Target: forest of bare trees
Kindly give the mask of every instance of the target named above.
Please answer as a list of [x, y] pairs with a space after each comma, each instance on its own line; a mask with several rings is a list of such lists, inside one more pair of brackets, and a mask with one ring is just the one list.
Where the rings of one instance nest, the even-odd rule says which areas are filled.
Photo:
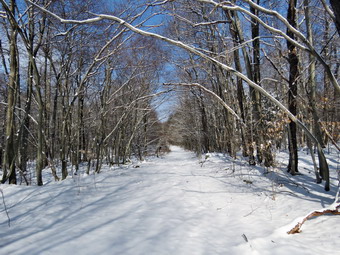
[[[251, 165], [260, 164], [266, 167], [275, 166], [275, 151], [282, 149], [290, 150], [288, 170], [293, 176], [299, 172], [298, 157], [299, 148], [307, 147], [313, 159], [317, 182], [326, 181], [325, 189], [329, 190], [329, 172], [324, 153], [330, 145], [336, 146], [340, 138], [340, 93], [339, 80], [340, 68], [339, 51], [340, 17], [339, 2], [334, 0], [289, 0], [285, 1], [245, 0], [222, 1], [214, 0], [179, 0], [97, 1], [1, 0], [0, 83], [1, 162], [2, 182], [43, 185], [42, 169], [50, 169], [56, 180], [64, 179], [85, 163], [88, 172], [100, 173], [102, 164], [124, 164], [132, 157], [142, 158], [155, 153], [160, 146], [164, 149], [170, 144], [176, 144], [200, 154], [210, 152], [224, 152], [236, 157], [240, 151]], [[165, 111], [169, 113], [165, 120], [159, 113]]]

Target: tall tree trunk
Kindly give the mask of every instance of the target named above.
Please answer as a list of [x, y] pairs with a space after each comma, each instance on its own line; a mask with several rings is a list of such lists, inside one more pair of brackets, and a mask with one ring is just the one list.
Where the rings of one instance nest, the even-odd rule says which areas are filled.
[[[242, 73], [242, 68], [240, 58], [240, 53], [238, 49], [235, 48], [239, 46], [239, 39], [237, 34], [236, 31], [235, 23], [231, 22], [230, 27], [230, 32], [233, 39], [233, 47], [234, 45], [235, 49], [233, 52], [233, 56], [235, 67], [236, 70]], [[237, 98], [240, 111], [241, 117], [244, 123], [246, 123], [246, 117], [244, 103], [244, 99], [245, 95], [243, 85], [243, 80], [238, 77], [236, 77], [237, 89]], [[251, 165], [255, 165], [255, 158], [253, 154], [249, 150], [249, 145], [252, 148], [251, 142], [246, 133], [247, 132], [244, 127], [241, 127], [241, 135], [243, 151], [243, 156], [247, 157], [248, 155], [249, 157], [249, 161]], [[232, 16], [227, 13], [226, 13], [230, 21], [233, 21], [232, 20]]]
[[[263, 124], [261, 116], [262, 109], [261, 104], [261, 96], [259, 92], [251, 88], [251, 96], [253, 108], [253, 113], [255, 122], [258, 123], [258, 127], [255, 130], [256, 140], [257, 158], [258, 162], [262, 163], [263, 157], [262, 148], [264, 144], [263, 134], [264, 130]], [[259, 24], [256, 19], [252, 18], [251, 26], [253, 53], [252, 79], [256, 84], [260, 84], [261, 77], [260, 74], [260, 49], [259, 28]], [[252, 13], [257, 16], [258, 12], [254, 7], [249, 7]], [[252, 0], [258, 4], [260, 3], [260, 0]]]
[[[16, 96], [18, 87], [18, 76], [19, 74], [18, 69], [17, 42], [17, 30], [13, 20], [11, 21], [10, 46], [10, 67], [9, 80], [7, 92], [7, 105], [5, 134], [6, 134], [5, 140], [5, 144], [2, 169], [3, 169], [2, 183], [5, 183], [8, 179], [10, 184], [16, 184], [16, 174], [15, 163], [17, 152], [15, 146], [15, 125], [14, 116], [16, 100]], [[15, 17], [16, 2], [15, 0], [11, 0], [10, 5], [10, 10]]]
[[[329, 41], [330, 35], [330, 23], [328, 19], [328, 15], [325, 11], [325, 18], [324, 16], [325, 21], [325, 25], [324, 29], [323, 40], [326, 44], [323, 49], [323, 56], [325, 60], [329, 59], [329, 46], [327, 42]], [[326, 101], [326, 99], [328, 99], [330, 87], [329, 79], [327, 75], [326, 71], [324, 71], [324, 81], [323, 79], [324, 85], [323, 91], [324, 93], [323, 97]], [[323, 121], [327, 122], [330, 121], [328, 111], [328, 102], [324, 101], [322, 105], [323, 111], [322, 115], [323, 117]], [[328, 142], [328, 138], [326, 135], [324, 140], [326, 145]]]
[[[62, 173], [62, 180], [66, 179], [67, 175], [68, 177], [67, 162], [67, 124], [68, 120], [67, 113], [66, 105], [68, 104], [68, 100], [66, 98], [65, 100], [66, 94], [66, 88], [64, 93], [60, 93], [63, 95], [62, 100], [62, 116], [61, 135], [60, 140], [61, 138], [60, 151], [60, 156], [62, 167], [61, 171]], [[64, 86], [67, 87], [67, 85]]]
[[97, 130], [96, 139], [97, 143], [96, 144], [96, 157], [97, 157], [95, 173], [99, 173], [101, 169], [103, 157], [103, 153], [105, 150], [104, 146], [105, 146], [104, 142], [105, 136], [106, 119], [105, 117], [107, 109], [107, 102], [109, 98], [111, 87], [111, 82], [112, 72], [110, 64], [109, 60], [105, 68], [105, 80], [103, 86], [103, 88], [100, 95], [100, 114], [99, 112], [100, 117], [99, 118], [100, 126]]
[[[288, 103], [288, 109], [293, 115], [297, 115], [297, 99], [296, 101], [297, 93], [297, 86], [299, 74], [298, 66], [299, 62], [297, 54], [297, 48], [292, 43], [287, 40], [288, 55], [289, 69], [289, 80]], [[292, 120], [289, 124], [289, 157], [288, 172], [294, 175], [298, 172], [298, 159], [297, 136], [297, 130], [296, 123]], [[287, 17], [288, 22], [295, 28], [297, 27], [296, 16], [296, 8], [297, 0], [289, 0], [288, 12]], [[295, 35], [287, 28], [287, 35], [295, 41]]]
[[42, 95], [41, 90], [41, 81], [40, 76], [37, 65], [35, 60], [36, 60], [35, 56], [30, 53], [29, 52], [30, 61], [33, 66], [35, 85], [35, 92], [38, 105], [38, 109], [37, 138], [37, 147], [36, 170], [37, 185], [42, 187], [43, 183], [42, 176], [42, 171], [44, 167], [45, 158], [44, 147], [44, 107]]
[[[310, 104], [310, 109], [312, 113], [314, 130], [314, 134], [316, 138], [322, 147], [324, 147], [323, 142], [321, 130], [319, 122], [319, 117], [317, 113], [316, 104], [316, 68], [315, 57], [310, 54], [309, 57], [309, 63], [310, 61], [308, 72], [308, 79], [307, 83], [309, 88], [308, 96]], [[310, 21], [310, 17], [309, 0], [304, 0], [304, 8], [306, 24], [307, 34], [307, 38], [312, 46], [313, 44], [313, 36], [312, 27]], [[318, 171], [317, 165], [312, 147], [312, 143], [307, 136], [307, 145], [311, 154], [312, 159], [317, 183], [321, 183], [321, 178]]]
[[50, 152], [50, 145], [48, 139], [50, 136], [50, 120], [49, 122], [51, 112], [51, 108], [52, 100], [51, 101], [52, 96], [51, 79], [49, 76], [48, 69], [48, 54], [44, 54], [44, 90], [45, 94], [44, 101], [45, 99], [44, 110], [44, 147], [45, 155], [44, 159], [45, 163], [44, 162], [44, 167], [48, 166], [51, 157]]
[[[38, 113], [39, 114], [38, 119], [38, 138], [37, 136], [38, 141], [36, 165], [36, 172], [37, 184], [38, 186], [42, 186], [43, 184], [42, 175], [42, 171], [44, 167], [44, 163], [45, 159], [44, 154], [44, 146], [43, 127], [44, 120], [43, 117], [43, 113], [44, 109], [42, 106], [42, 102], [43, 101], [39, 100]], [[39, 92], [38, 92], [39, 94], [41, 93]]]
[[[260, 162], [264, 161], [264, 165], [267, 167], [272, 166], [274, 162], [270, 142], [266, 141], [265, 136], [265, 126], [261, 114], [262, 112], [261, 95], [258, 91], [254, 90], [252, 93], [252, 100], [254, 108], [255, 121], [258, 123], [258, 128], [256, 128], [257, 145], [257, 160]], [[254, 18], [251, 19], [251, 24], [253, 52], [253, 80], [255, 83], [260, 85], [261, 80], [260, 57], [260, 31], [259, 22]], [[258, 16], [258, 10], [252, 7], [249, 8], [254, 15]], [[260, 0], [253, 0], [256, 4], [260, 5]]]
[[200, 94], [198, 100], [198, 101], [200, 112], [201, 121], [202, 129], [202, 152], [204, 153], [208, 153], [210, 149], [209, 140], [208, 120], [205, 106], [204, 99], [202, 95], [202, 93], [200, 90]]
[[[249, 89], [252, 105], [252, 109], [253, 119], [251, 124], [250, 122], [250, 132], [248, 132], [249, 140], [248, 144], [249, 154], [249, 162], [252, 166], [256, 164], [254, 156], [255, 147], [257, 150], [257, 159], [261, 164], [262, 160], [261, 146], [264, 142], [263, 136], [260, 130], [262, 128], [255, 128], [253, 123], [260, 123], [259, 126], [262, 126], [261, 122], [262, 122], [260, 115], [261, 111], [260, 102], [260, 93], [250, 86]], [[238, 44], [242, 44], [245, 43], [243, 32], [238, 15], [234, 12], [226, 11], [227, 15], [231, 21], [235, 31], [236, 37]], [[251, 59], [247, 50], [246, 47], [242, 47], [242, 52], [244, 59], [244, 63], [247, 75], [250, 80], [254, 81], [254, 69], [251, 64]], [[258, 64], [256, 77], [260, 82], [260, 69]], [[254, 56], [259, 57], [259, 47], [260, 45], [258, 41], [256, 44], [258, 54], [254, 52]], [[253, 33], [256, 37], [256, 32], [259, 33], [258, 25], [255, 24]]]
[[56, 156], [56, 144], [55, 146], [56, 140], [57, 122], [58, 101], [59, 91], [60, 90], [59, 86], [60, 86], [59, 82], [59, 77], [57, 77], [55, 92], [53, 102], [53, 108], [51, 121], [51, 125], [52, 125], [50, 134], [51, 136], [51, 146], [51, 155], [52, 161]]
[[[42, 171], [45, 166], [46, 160], [45, 141], [44, 132], [45, 128], [44, 115], [44, 103], [42, 93], [41, 82], [41, 78], [37, 64], [36, 59], [37, 54], [41, 44], [37, 43], [36, 47], [34, 49], [28, 45], [26, 45], [28, 52], [30, 65], [32, 66], [34, 80], [35, 82], [35, 97], [37, 101], [38, 107], [37, 142], [37, 150], [36, 167], [36, 171], [37, 185], [42, 187], [43, 183], [42, 176]], [[34, 26], [29, 29], [33, 29], [29, 31], [31, 35], [27, 44], [30, 43], [32, 46], [34, 42]], [[29, 13], [32, 20], [34, 16], [33, 8]], [[41, 24], [40, 33], [42, 34], [44, 30], [44, 24]]]
[[[27, 91], [25, 108], [25, 112], [22, 123], [20, 128], [19, 147], [20, 154], [19, 161], [19, 167], [25, 180], [28, 186], [28, 181], [25, 176], [27, 171], [28, 151], [28, 139], [30, 124], [30, 119], [29, 115], [31, 111], [31, 107], [33, 88], [33, 82], [34, 68], [30, 60], [28, 58], [27, 83]], [[33, 7], [29, 11], [29, 17], [28, 26], [29, 32], [28, 37], [28, 41], [30, 48], [30, 53], [33, 54], [34, 42], [34, 30]]]
[[[314, 124], [313, 123], [315, 136], [317, 138], [321, 146], [324, 147], [324, 143], [322, 137], [321, 126], [320, 128], [319, 120], [320, 120], [317, 112], [316, 101], [316, 65], [315, 58], [314, 56], [310, 54], [309, 57], [309, 62], [310, 62], [308, 70], [309, 73], [308, 76], [309, 94], [309, 100], [313, 118]], [[307, 34], [307, 38], [309, 41], [312, 46], [313, 44], [313, 34], [312, 27], [310, 21], [310, 19], [309, 0], [304, 0], [304, 5], [305, 15]]]
[[24, 178], [27, 185], [29, 184], [29, 183], [26, 177], [27, 170], [28, 152], [28, 140], [30, 124], [30, 119], [29, 115], [31, 111], [32, 93], [32, 89], [33, 81], [32, 77], [33, 73], [32, 65], [30, 64], [29, 63], [28, 71], [27, 88], [26, 92], [27, 94], [26, 98], [25, 111], [22, 123], [21, 123], [19, 140], [20, 138], [19, 149], [20, 151], [19, 166], [21, 173]]
[[78, 172], [79, 168], [79, 164], [81, 161], [81, 151], [85, 151], [84, 144], [82, 144], [82, 137], [84, 132], [83, 117], [83, 113], [84, 97], [83, 95], [79, 95], [78, 102], [77, 110], [78, 126], [76, 133], [76, 150], [75, 154], [76, 154], [75, 164], [76, 172]]

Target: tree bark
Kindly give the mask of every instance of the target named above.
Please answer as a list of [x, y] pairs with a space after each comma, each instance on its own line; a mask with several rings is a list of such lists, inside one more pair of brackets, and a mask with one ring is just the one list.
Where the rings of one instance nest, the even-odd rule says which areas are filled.
[[[15, 146], [15, 122], [14, 117], [16, 100], [16, 96], [18, 88], [18, 76], [19, 74], [18, 69], [17, 42], [17, 37], [18, 33], [14, 21], [10, 20], [11, 25], [10, 40], [10, 67], [9, 80], [7, 92], [7, 105], [6, 120], [5, 135], [6, 133], [5, 142], [5, 146], [3, 158], [3, 163], [2, 167], [3, 171], [2, 181], [0, 182], [5, 183], [8, 179], [10, 184], [16, 184], [16, 176], [15, 161], [17, 156], [17, 152]], [[13, 16], [15, 16], [16, 4], [16, 0], [11, 0], [10, 5], [10, 10]]]
[[[262, 111], [261, 100], [261, 95], [257, 90], [253, 89], [251, 91], [251, 96], [253, 107], [253, 112], [256, 124], [258, 122], [258, 128], [255, 128], [256, 141], [257, 151], [257, 159], [260, 164], [263, 160], [263, 152], [265, 152], [266, 158], [265, 162], [267, 166], [270, 166], [272, 162], [270, 149], [270, 146], [265, 146], [265, 141], [263, 133], [265, 132], [263, 122], [261, 115]], [[255, 83], [260, 85], [261, 78], [260, 65], [260, 41], [259, 24], [256, 19], [252, 18], [251, 21], [252, 44], [253, 46], [253, 58], [252, 79]], [[258, 11], [250, 5], [250, 10], [254, 15], [258, 16]], [[253, 0], [256, 4], [260, 4], [260, 0]], [[266, 152], [262, 150], [267, 150]]]
[[[289, 68], [289, 79], [288, 102], [288, 109], [295, 117], [297, 113], [297, 99], [296, 101], [297, 93], [297, 88], [299, 73], [298, 67], [299, 63], [296, 46], [287, 39], [288, 56]], [[298, 172], [298, 159], [297, 136], [297, 130], [296, 123], [292, 120], [289, 124], [289, 157], [288, 172], [294, 176]], [[296, 20], [296, 8], [297, 0], [289, 0], [288, 12], [287, 17], [289, 24], [296, 28], [297, 25]], [[288, 29], [286, 34], [294, 40], [295, 40], [295, 35]]]
[[[27, 81], [27, 92], [24, 117], [23, 118], [20, 129], [20, 134], [19, 138], [20, 140], [19, 145], [20, 155], [19, 162], [19, 166], [21, 173], [21, 174], [24, 178], [27, 185], [29, 184], [29, 183], [26, 177], [27, 170], [28, 152], [28, 138], [30, 126], [30, 119], [29, 115], [31, 111], [32, 94], [33, 80], [32, 78], [28, 78]], [[33, 74], [33, 70], [31, 64], [29, 64], [28, 71], [28, 77], [31, 77]]]
[[338, 0], [330, 0], [330, 3], [332, 7], [335, 17], [335, 23], [337, 30], [340, 36], [340, 1]]
[[[246, 135], [250, 137], [248, 143], [249, 157], [249, 161], [251, 165], [257, 164], [254, 157], [254, 151], [256, 147], [256, 157], [258, 162], [261, 163], [263, 159], [261, 144], [264, 145], [264, 140], [262, 132], [263, 125], [261, 115], [261, 97], [259, 92], [251, 86], [249, 86], [249, 93], [251, 98], [253, 119], [250, 128], [250, 134]], [[260, 51], [259, 34], [259, 26], [258, 22], [254, 19], [252, 19], [252, 30], [254, 66], [252, 66], [251, 62], [251, 58], [248, 52], [244, 46], [242, 48], [242, 52], [243, 54], [245, 67], [248, 78], [257, 84], [259, 84], [260, 80], [260, 60], [259, 55]], [[246, 42], [245, 41], [239, 18], [236, 12], [232, 11], [225, 10], [225, 12], [231, 21], [231, 23], [235, 32], [231, 32], [234, 38], [238, 44], [242, 44]], [[251, 7], [251, 11], [256, 15], [257, 14], [257, 10]], [[253, 123], [258, 123], [259, 127], [255, 128]]]
[[[235, 23], [232, 16], [229, 12], [225, 12], [230, 21], [230, 32], [233, 39], [233, 45], [235, 49], [233, 53], [233, 57], [235, 66], [235, 68], [238, 72], [242, 73], [242, 68], [240, 58], [240, 53], [238, 49], [235, 48], [239, 46], [239, 40]], [[241, 127], [241, 135], [243, 151], [243, 156], [247, 157], [248, 155], [249, 157], [249, 164], [254, 166], [255, 162], [255, 158], [253, 152], [251, 152], [250, 149], [253, 151], [251, 141], [250, 134], [246, 134], [248, 132], [245, 127]], [[243, 85], [243, 81], [240, 77], [236, 77], [237, 89], [237, 98], [240, 111], [241, 118], [244, 123], [246, 123], [246, 115], [245, 111], [244, 102], [245, 95]]]
[[[310, 62], [308, 70], [309, 73], [308, 76], [309, 94], [309, 100], [311, 108], [313, 118], [314, 122], [314, 128], [315, 136], [318, 140], [321, 146], [325, 147], [322, 137], [321, 127], [320, 126], [319, 121], [320, 119], [317, 112], [316, 103], [316, 65], [315, 58], [313, 55], [309, 54], [309, 62]], [[313, 33], [312, 26], [310, 20], [309, 0], [304, 0], [304, 5], [305, 15], [307, 34], [307, 38], [309, 41], [312, 46], [313, 44]]]

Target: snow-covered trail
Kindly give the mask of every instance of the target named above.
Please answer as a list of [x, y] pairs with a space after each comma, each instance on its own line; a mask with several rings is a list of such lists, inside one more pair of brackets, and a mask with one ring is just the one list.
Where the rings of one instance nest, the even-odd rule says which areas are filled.
[[[106, 169], [100, 175], [80, 176], [56, 183], [52, 182], [42, 187], [2, 186], [11, 220], [11, 227], [8, 229], [5, 213], [1, 210], [0, 225], [0, 254], [168, 254], [285, 254], [299, 250], [301, 254], [312, 254], [302, 248], [309, 249], [307, 240], [296, 240], [288, 236], [282, 237], [280, 232], [275, 233], [275, 229], [290, 222], [295, 213], [288, 216], [287, 210], [281, 210], [294, 205], [287, 203], [283, 205], [272, 199], [274, 195], [267, 177], [263, 177], [255, 170], [243, 169], [241, 165], [236, 166], [222, 158], [201, 165], [193, 153], [184, 151], [177, 147], [173, 147], [172, 152], [163, 158], [143, 163], [136, 167], [112, 170]], [[235, 167], [239, 167], [237, 176], [230, 171]], [[243, 180], [251, 180], [253, 184], [248, 184]], [[302, 205], [309, 201], [300, 201]]]

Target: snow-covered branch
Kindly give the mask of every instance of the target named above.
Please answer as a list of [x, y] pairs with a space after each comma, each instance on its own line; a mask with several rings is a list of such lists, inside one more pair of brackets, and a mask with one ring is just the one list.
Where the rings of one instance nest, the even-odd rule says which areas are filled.
[[[28, 117], [32, 120], [34, 124], [38, 125], [38, 123], [36, 119], [30, 114], [28, 114]], [[23, 109], [19, 107], [15, 107], [15, 109], [19, 110], [25, 113], [27, 112]], [[8, 106], [8, 103], [7, 103], [0, 101], [0, 104]]]
[[[297, 123], [307, 134], [315, 143], [318, 143], [317, 140], [310, 132], [301, 121], [296, 118], [285, 106], [272, 96], [264, 89], [260, 86], [254, 82], [245, 75], [237, 71], [233, 68], [205, 54], [193, 47], [180, 41], [174, 40], [170, 38], [152, 32], [146, 31], [136, 27], [122, 19], [113, 15], [103, 14], [96, 14], [98, 17], [84, 20], [70, 20], [64, 19], [29, 0], [25, 0], [35, 6], [41, 10], [51, 15], [58, 20], [63, 23], [82, 24], [88, 24], [96, 22], [102, 20], [111, 20], [116, 22], [124, 26], [130, 30], [141, 35], [155, 38], [166, 42], [181, 48], [197, 55], [219, 66], [223, 69], [237, 76], [246, 82], [252, 87], [266, 97], [287, 114], [291, 120]], [[214, 2], [209, 0], [199, 0], [197, 1], [208, 2], [218, 4]]]
[[[41, 10], [51, 15], [62, 23], [81, 24], [88, 24], [103, 20], [109, 20], [114, 21], [124, 26], [133, 32], [141, 35], [154, 38], [168, 43], [183, 49], [200, 57], [214, 64], [224, 70], [238, 77], [244, 81], [250, 86], [267, 98], [275, 105], [288, 115], [289, 118], [298, 125], [317, 146], [319, 156], [321, 164], [326, 165], [327, 167], [326, 159], [322, 150], [322, 148], [318, 141], [305, 125], [293, 114], [279, 101], [269, 93], [269, 92], [242, 73], [236, 70], [230, 66], [208, 55], [194, 47], [180, 41], [172, 39], [150, 31], [145, 31], [114, 15], [102, 14], [93, 14], [98, 17], [84, 20], [70, 20], [64, 19], [40, 6], [28, 0], [25, 0]], [[224, 4], [221, 6], [224, 8], [243, 11], [248, 14], [253, 15], [248, 11], [236, 6], [232, 6]], [[222, 5], [210, 0], [197, 0], [197, 1], [214, 4], [217, 8]], [[329, 191], [329, 180], [327, 177], [325, 189]], [[304, 49], [307, 48], [294, 41], [293, 43]], [[286, 38], [288, 36], [279, 30], [277, 32]], [[276, 32], [277, 29], [273, 28], [266, 24], [263, 24]], [[264, 23], [262, 20], [258, 20], [258, 16], [254, 16], [259, 22]], [[335, 81], [336, 85], [338, 86], [336, 80]]]
[[296, 225], [286, 233], [290, 234], [293, 234], [300, 233], [302, 225], [309, 219], [319, 216], [329, 214], [336, 215], [340, 215], [340, 204], [339, 202], [335, 202], [329, 207], [318, 210], [313, 211], [309, 213], [305, 216], [301, 218], [298, 219]]
[[332, 19], [334, 20], [336, 19], [334, 14], [332, 10], [330, 9], [325, 0], [320, 0], [323, 6]]
[[226, 110], [230, 113], [243, 125], [245, 125], [242, 120], [237, 114], [230, 106], [226, 104], [224, 100], [215, 93], [202, 85], [198, 83], [189, 83], [191, 84], [185, 83], [164, 83], [164, 85], [169, 86], [169, 85], [180, 86], [193, 87], [197, 87], [204, 91], [205, 92], [213, 96]]

